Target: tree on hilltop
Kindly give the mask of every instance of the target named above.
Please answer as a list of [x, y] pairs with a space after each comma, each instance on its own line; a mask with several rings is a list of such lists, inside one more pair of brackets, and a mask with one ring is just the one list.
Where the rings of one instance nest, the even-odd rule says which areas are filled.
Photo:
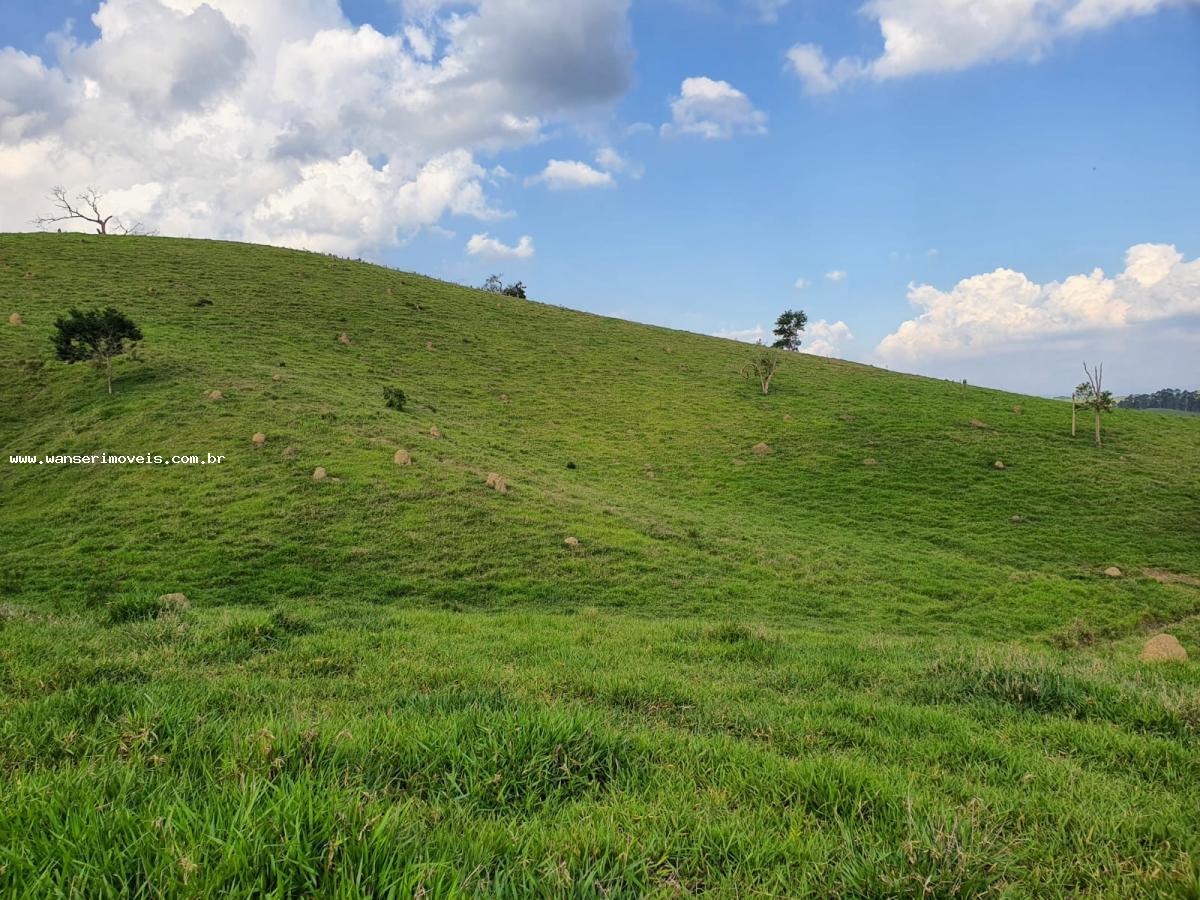
[[777, 339], [773, 344], [774, 348], [790, 351], [799, 351], [801, 344], [800, 335], [805, 329], [807, 322], [807, 314], [801, 310], [787, 310], [779, 316], [775, 324], [774, 333]]
[[86, 222], [96, 227], [96, 233], [102, 235], [115, 234], [148, 236], [154, 233], [146, 230], [140, 222], [127, 226], [113, 214], [104, 215], [101, 209], [102, 195], [93, 187], [89, 187], [72, 201], [63, 186], [55, 186], [49, 196], [57, 209], [47, 215], [37, 217], [34, 221], [35, 225], [42, 228], [61, 222], [76, 220]]

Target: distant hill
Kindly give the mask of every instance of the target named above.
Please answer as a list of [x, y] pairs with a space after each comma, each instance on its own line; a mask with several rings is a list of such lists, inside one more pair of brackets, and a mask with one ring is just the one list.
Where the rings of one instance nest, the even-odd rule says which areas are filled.
[[[1195, 892], [1200, 843], [1200, 677], [1195, 664], [1144, 666], [1136, 656], [1149, 633], [1167, 630], [1200, 655], [1200, 513], [1200, 421], [1119, 410], [1105, 418], [1105, 450], [1093, 449], [1088, 421], [1074, 440], [1063, 403], [900, 374], [814, 355], [788, 355], [768, 397], [738, 375], [754, 347], [485, 293], [410, 274], [302, 252], [218, 242], [44, 234], [0, 236], [0, 715], [0, 892], [91, 895], [588, 896], [1122, 895]], [[95, 371], [50, 360], [52, 321], [71, 306], [116, 305], [145, 331], [139, 361], [119, 360], [113, 398]], [[99, 453], [224, 456], [212, 466], [10, 464], [7, 454]], [[385, 407], [385, 387], [406, 392], [404, 412]]]

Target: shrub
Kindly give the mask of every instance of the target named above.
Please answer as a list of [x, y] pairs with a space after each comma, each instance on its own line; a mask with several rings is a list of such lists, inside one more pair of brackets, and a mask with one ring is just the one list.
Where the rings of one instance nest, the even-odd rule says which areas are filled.
[[403, 411], [408, 398], [403, 390], [393, 387], [384, 387], [383, 394], [387, 408]]

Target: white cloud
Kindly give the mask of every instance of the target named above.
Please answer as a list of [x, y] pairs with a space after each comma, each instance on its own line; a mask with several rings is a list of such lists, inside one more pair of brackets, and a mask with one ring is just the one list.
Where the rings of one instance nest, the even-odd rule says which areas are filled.
[[[55, 66], [10, 48], [0, 54], [0, 229], [21, 229], [46, 208], [45, 194], [57, 183], [76, 190], [92, 184], [106, 193], [114, 214], [143, 220], [167, 234], [248, 239], [357, 254], [407, 237], [447, 215], [496, 216], [484, 190], [492, 178], [476, 160], [496, 151], [535, 143], [551, 124], [599, 116], [628, 89], [632, 60], [627, 15], [629, 0], [474, 0], [405, 3], [406, 17], [394, 35], [351, 25], [334, 0], [103, 0], [93, 16], [100, 35], [90, 44], [63, 38]], [[134, 209], [150, 195], [140, 185], [156, 185], [149, 208]]]
[[743, 0], [744, 5], [748, 6], [757, 16], [760, 21], [767, 23], [777, 22], [779, 11], [789, 4], [790, 0]]
[[768, 333], [760, 323], [754, 327], [746, 329], [730, 329], [713, 332], [713, 336], [723, 338], [749, 343], [753, 344], [766, 341]]
[[812, 44], [797, 44], [788, 52], [788, 65], [811, 94], [827, 93], [848, 82], [866, 78], [878, 81], [930, 72], [960, 70], [981, 64], [1003, 60], [1036, 61], [1062, 39], [1108, 26], [1124, 18], [1150, 14], [1168, 6], [1191, 4], [1196, 0], [868, 0], [859, 11], [877, 22], [884, 44], [882, 54], [871, 61], [846, 56], [831, 64], [820, 47]]
[[610, 173], [627, 174], [632, 178], [639, 179], [644, 175], [644, 167], [630, 160], [611, 147], [606, 146], [599, 149], [595, 155], [595, 161], [600, 168]]
[[755, 108], [747, 95], [726, 82], [704, 77], [690, 77], [682, 81], [680, 95], [671, 102], [672, 122], [662, 126], [662, 134], [695, 134], [707, 139], [728, 139], [737, 134], [761, 135], [767, 132], [767, 114]]
[[810, 282], [806, 279], [801, 277], [796, 279], [794, 283], [794, 288], [797, 290], [804, 290], [810, 286]]
[[[802, 342], [800, 352], [826, 357], [839, 356], [847, 351], [845, 345], [854, 341], [854, 337], [848, 325], [842, 320], [832, 323], [822, 319], [808, 324], [801, 336]], [[768, 344], [774, 340], [774, 335], [760, 324], [751, 328], [714, 331], [713, 336], [751, 343], [762, 342]]]
[[824, 278], [833, 283], [839, 283], [843, 282], [848, 278], [847, 273], [843, 270], [839, 270], [835, 269], [825, 273]]
[[1153, 322], [1186, 315], [1200, 315], [1200, 258], [1187, 262], [1172, 244], [1140, 244], [1128, 249], [1124, 271], [1111, 279], [1098, 267], [1092, 273], [1071, 276], [1060, 282], [1036, 283], [1020, 272], [1005, 268], [964, 279], [947, 292], [928, 285], [911, 285], [907, 295], [912, 304], [922, 310], [917, 317], [905, 322], [878, 345], [877, 354], [888, 362], [911, 363], [938, 357], [955, 358], [972, 357], [1042, 341], [1121, 329], [1139, 323]]
[[802, 338], [801, 351], [814, 355], [829, 357], [841, 356], [848, 351], [845, 345], [854, 341], [854, 337], [848, 325], [842, 320], [831, 323], [824, 319], [809, 323]]
[[576, 189], [614, 186], [615, 181], [608, 172], [599, 171], [580, 161], [566, 161], [551, 159], [541, 173], [525, 180], [526, 186], [543, 184], [552, 190]]
[[499, 240], [491, 237], [486, 233], [472, 235], [467, 244], [467, 251], [469, 255], [498, 259], [529, 259], [536, 253], [531, 236], [522, 236], [515, 246], [506, 245]]

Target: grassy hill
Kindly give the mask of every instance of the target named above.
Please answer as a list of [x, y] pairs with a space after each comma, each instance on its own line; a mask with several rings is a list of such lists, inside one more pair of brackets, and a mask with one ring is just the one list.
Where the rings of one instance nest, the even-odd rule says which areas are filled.
[[[769, 397], [737, 375], [753, 350], [737, 343], [572, 312], [331, 257], [227, 243], [66, 235], [0, 235], [0, 312], [24, 323], [0, 326], [0, 827], [0, 894], [92, 896], [530, 896], [1200, 895], [1200, 579], [1200, 420], [1118, 411], [1105, 420], [1105, 450], [1095, 451], [1087, 426], [1072, 440], [1063, 404], [806, 356], [789, 356]], [[51, 361], [51, 323], [71, 306], [111, 305], [126, 311], [146, 333], [139, 361], [120, 360], [112, 398], [93, 369]], [[9, 454], [100, 453], [224, 456], [216, 465], [10, 465]], [[1149, 665], [1136, 658], [1148, 635], [1165, 629], [1192, 651], [1191, 663]], [[406, 412], [384, 407], [386, 386], [408, 393]], [[191, 608], [163, 611], [158, 596], [182, 591]], [[507, 494], [484, 483], [493, 472], [507, 480]]]

